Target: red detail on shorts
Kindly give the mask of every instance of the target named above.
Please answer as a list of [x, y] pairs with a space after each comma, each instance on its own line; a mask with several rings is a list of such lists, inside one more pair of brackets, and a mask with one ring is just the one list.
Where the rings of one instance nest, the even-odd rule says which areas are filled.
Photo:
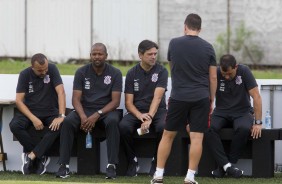
[[208, 120], [208, 128], [210, 128], [211, 120], [212, 108], [212, 104], [210, 102], [210, 108]]

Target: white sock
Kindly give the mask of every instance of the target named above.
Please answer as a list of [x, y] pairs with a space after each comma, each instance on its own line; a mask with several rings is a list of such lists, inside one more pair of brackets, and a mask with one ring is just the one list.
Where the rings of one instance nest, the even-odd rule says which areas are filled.
[[29, 157], [32, 161], [32, 156], [31, 158], [30, 154], [28, 154], [28, 159]]
[[195, 181], [194, 178], [196, 171], [188, 169], [187, 174], [185, 180]]
[[116, 168], [115, 164], [109, 164], [108, 163], [107, 168], [111, 165], [115, 166], [113, 167]]
[[134, 161], [137, 162], [137, 157], [134, 157]]
[[164, 168], [158, 168], [157, 166], [156, 171], [154, 175], [154, 178], [163, 178]]
[[228, 167], [231, 167], [231, 163], [228, 163], [223, 166], [224, 171], [226, 171]]
[[66, 166], [65, 164], [66, 168], [69, 168], [69, 165], [66, 164]]

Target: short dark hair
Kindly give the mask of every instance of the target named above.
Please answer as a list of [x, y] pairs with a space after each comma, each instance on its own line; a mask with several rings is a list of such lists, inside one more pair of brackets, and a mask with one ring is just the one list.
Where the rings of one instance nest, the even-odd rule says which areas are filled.
[[231, 67], [233, 70], [236, 66], [236, 60], [234, 56], [230, 54], [226, 54], [222, 56], [221, 55], [220, 62], [220, 66], [222, 70], [223, 71], [225, 72]]
[[202, 21], [200, 16], [196, 14], [192, 13], [188, 15], [187, 16], [184, 23], [188, 28], [194, 31], [199, 31], [201, 28], [201, 23]]
[[142, 40], [138, 46], [138, 53], [144, 54], [146, 51], [152, 49], [150, 48], [154, 48], [158, 49], [158, 45], [154, 42], [149, 40], [143, 40], [143, 42]]
[[44, 65], [47, 60], [47, 58], [44, 54], [40, 53], [36, 53], [38, 54], [33, 55], [31, 59], [31, 61], [32, 67], [36, 61], [37, 62], [41, 65]]
[[102, 47], [105, 53], [106, 54], [107, 54], [107, 50], [106, 46], [102, 43], [97, 43], [93, 44], [91, 48], [91, 53], [94, 47]]

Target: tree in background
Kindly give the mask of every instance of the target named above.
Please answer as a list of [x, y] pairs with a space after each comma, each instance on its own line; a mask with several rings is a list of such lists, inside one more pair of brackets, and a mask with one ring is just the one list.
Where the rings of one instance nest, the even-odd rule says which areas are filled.
[[[243, 21], [234, 30], [235, 34], [232, 34], [232, 31], [228, 28], [227, 32], [221, 33], [217, 36], [216, 40], [215, 47], [217, 58], [220, 58], [222, 55], [230, 52], [235, 55], [240, 56], [241, 60], [244, 61], [248, 60], [249, 61], [254, 65], [258, 65], [264, 57], [264, 53], [262, 48], [259, 43], [253, 40], [252, 37], [254, 36], [255, 32], [246, 28], [245, 24]], [[230, 42], [228, 45], [228, 36], [230, 36]]]

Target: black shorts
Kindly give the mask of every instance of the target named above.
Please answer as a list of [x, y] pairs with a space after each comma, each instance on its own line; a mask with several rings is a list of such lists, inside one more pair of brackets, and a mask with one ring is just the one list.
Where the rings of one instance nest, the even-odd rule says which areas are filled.
[[186, 129], [186, 125], [189, 123], [191, 133], [192, 132], [201, 132], [201, 133], [205, 132], [208, 127], [211, 107], [210, 100], [209, 98], [205, 98], [198, 101], [192, 102], [188, 102], [180, 101], [170, 98], [169, 100], [168, 111], [166, 119], [165, 130], [172, 131], [179, 131], [185, 129]]

